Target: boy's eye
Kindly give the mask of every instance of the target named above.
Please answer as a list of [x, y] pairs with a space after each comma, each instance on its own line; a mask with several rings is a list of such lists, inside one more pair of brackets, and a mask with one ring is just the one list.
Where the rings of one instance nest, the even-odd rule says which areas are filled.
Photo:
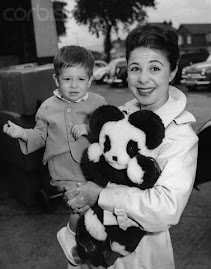
[[135, 72], [139, 70], [139, 68], [135, 66], [136, 67], [132, 67], [130, 70], [130, 71]]
[[86, 79], [84, 78], [79, 78], [80, 81], [84, 81]]

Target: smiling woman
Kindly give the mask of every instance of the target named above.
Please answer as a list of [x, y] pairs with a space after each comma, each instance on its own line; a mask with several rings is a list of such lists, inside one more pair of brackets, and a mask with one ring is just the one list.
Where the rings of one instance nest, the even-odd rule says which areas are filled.
[[120, 108], [127, 114], [131, 114], [141, 108], [141, 110], [151, 110], [161, 118], [165, 128], [165, 137], [160, 146], [156, 149], [150, 150], [148, 157], [155, 158], [161, 170], [161, 174], [154, 186], [151, 189], [143, 191], [133, 187], [121, 186], [110, 186], [102, 189], [96, 184], [88, 182], [80, 187], [73, 198], [70, 194], [68, 203], [71, 204], [71, 200], [76, 201], [82, 197], [87, 201], [86, 205], [91, 206], [97, 202], [100, 207], [105, 211], [104, 216], [104, 222], [108, 225], [113, 225], [114, 218], [113, 212], [119, 212], [118, 209], [121, 208], [120, 214], [125, 216], [125, 224], [129, 218], [134, 221], [139, 227], [147, 232], [133, 253], [125, 257], [119, 257], [111, 268], [112, 269], [120, 268], [175, 269], [172, 245], [169, 232], [170, 227], [177, 224], [186, 205], [192, 190], [196, 169], [198, 139], [191, 126], [195, 119], [192, 114], [185, 110], [187, 100], [185, 95], [179, 90], [169, 84], [176, 74], [179, 55], [178, 40], [176, 32], [171, 28], [148, 24], [136, 28], [129, 34], [126, 40], [126, 57], [128, 65], [128, 87], [135, 98], [125, 104]]

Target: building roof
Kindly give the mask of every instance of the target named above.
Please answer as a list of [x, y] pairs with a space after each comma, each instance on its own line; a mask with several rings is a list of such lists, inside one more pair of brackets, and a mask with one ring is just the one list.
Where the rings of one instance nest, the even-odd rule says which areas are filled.
[[204, 34], [211, 33], [211, 24], [181, 24], [178, 30], [181, 30], [179, 29], [184, 28], [190, 32], [190, 33], [195, 34]]
[[175, 30], [177, 29], [175, 28], [174, 28], [171, 21], [169, 22], [163, 21], [165, 22], [149, 22], [146, 24], [151, 24], [159, 26], [166, 26], [171, 28]]

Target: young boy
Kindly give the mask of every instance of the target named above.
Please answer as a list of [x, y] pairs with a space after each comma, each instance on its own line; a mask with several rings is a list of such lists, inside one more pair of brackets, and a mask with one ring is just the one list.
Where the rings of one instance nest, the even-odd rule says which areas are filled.
[[[86, 181], [85, 177], [82, 171], [83, 162], [82, 159], [84, 151], [89, 146], [89, 117], [96, 108], [102, 105], [106, 104], [104, 97], [88, 91], [93, 78], [94, 56], [84, 48], [79, 46], [65, 46], [60, 49], [58, 53], [54, 58], [54, 63], [55, 73], [53, 77], [58, 88], [53, 91], [54, 95], [43, 102], [37, 112], [36, 117], [36, 126], [32, 129], [25, 129], [9, 121], [3, 127], [3, 131], [13, 138], [18, 138], [22, 152], [28, 154], [42, 147], [46, 147], [43, 158], [43, 163], [48, 165], [49, 172], [52, 179], [51, 184], [61, 191], [71, 187], [75, 187], [76, 183]], [[75, 243], [74, 236], [79, 215], [72, 213], [68, 225], [58, 232], [57, 237], [69, 261], [75, 265], [76, 263], [73, 258], [71, 250]], [[71, 238], [71, 244], [66, 244], [67, 238]]]

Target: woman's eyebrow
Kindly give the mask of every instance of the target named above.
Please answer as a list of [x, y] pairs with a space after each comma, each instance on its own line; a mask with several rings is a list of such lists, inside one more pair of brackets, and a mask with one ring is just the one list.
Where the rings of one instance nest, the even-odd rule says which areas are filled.
[[[157, 60], [150, 60], [149, 63], [158, 63], [162, 65], [163, 67], [164, 65], [161, 61]], [[139, 63], [135, 62], [133, 62], [129, 64], [129, 66], [134, 65], [139, 65]]]
[[155, 63], [153, 62], [160, 63], [163, 67], [164, 65], [161, 61], [157, 60], [151, 60], [150, 63]]

